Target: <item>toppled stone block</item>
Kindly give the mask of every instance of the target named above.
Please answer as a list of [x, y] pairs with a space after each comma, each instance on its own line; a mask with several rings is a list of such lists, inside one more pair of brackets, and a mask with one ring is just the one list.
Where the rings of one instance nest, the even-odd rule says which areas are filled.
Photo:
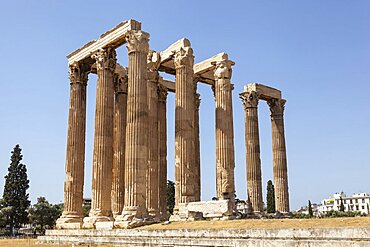
[[208, 201], [194, 202], [179, 204], [177, 208], [178, 209], [173, 216], [172, 215], [170, 221], [180, 221], [184, 220], [188, 221], [206, 218], [230, 218], [233, 216], [234, 206], [234, 202], [227, 200], [220, 200], [216, 201]]

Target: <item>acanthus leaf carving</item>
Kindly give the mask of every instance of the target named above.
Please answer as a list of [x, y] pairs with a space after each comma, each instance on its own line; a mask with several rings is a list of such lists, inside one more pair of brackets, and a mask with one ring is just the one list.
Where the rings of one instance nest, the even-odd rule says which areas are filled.
[[128, 51], [129, 53], [133, 52], [137, 52], [148, 53], [149, 47], [149, 34], [145, 32], [136, 30], [132, 30], [128, 32], [125, 38], [126, 38]]
[[116, 53], [115, 49], [109, 47], [107, 48], [98, 50], [96, 53], [91, 56], [96, 62], [97, 71], [105, 69], [111, 71], [109, 72], [114, 72], [116, 65], [117, 60], [116, 57]]
[[160, 84], [158, 84], [158, 101], [164, 103], [166, 103], [168, 93], [168, 89], [164, 86]]
[[271, 99], [267, 101], [267, 102], [269, 106], [271, 114], [271, 116], [278, 115], [282, 115], [284, 111], [285, 107], [286, 100], [284, 99]]
[[223, 61], [218, 61], [213, 63], [215, 66], [216, 67], [214, 73], [215, 80], [222, 79], [231, 79], [232, 74], [232, 70], [230, 62], [227, 60], [221, 60]]
[[183, 66], [187, 66], [192, 68], [194, 64], [194, 60], [193, 51], [191, 47], [181, 47], [178, 51], [174, 52], [174, 58], [175, 68], [178, 68]]
[[89, 72], [86, 67], [82, 64], [77, 63], [73, 63], [73, 64], [69, 66], [69, 79], [71, 84], [80, 83], [86, 85], [87, 85], [88, 78], [88, 74]]
[[259, 99], [259, 93], [255, 91], [250, 91], [252, 92], [245, 92], [240, 94], [240, 98], [241, 98], [245, 109], [250, 108], [257, 108]]

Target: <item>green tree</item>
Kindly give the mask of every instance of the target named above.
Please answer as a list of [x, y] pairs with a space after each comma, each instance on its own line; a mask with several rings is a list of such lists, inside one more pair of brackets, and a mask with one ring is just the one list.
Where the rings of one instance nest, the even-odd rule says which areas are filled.
[[7, 221], [8, 218], [12, 210], [12, 207], [7, 206], [9, 207], [4, 206], [4, 200], [2, 199], [0, 199], [0, 235], [3, 235], [8, 233], [6, 229]]
[[33, 205], [34, 206], [29, 209], [29, 215], [30, 223], [34, 226], [36, 231], [42, 234], [46, 233], [45, 232], [45, 229], [48, 229], [54, 227], [56, 221], [60, 216], [62, 212], [62, 208], [59, 204], [54, 205], [50, 204], [45, 198], [46, 197], [40, 197], [38, 198], [37, 199], [37, 203]]
[[87, 198], [84, 198], [83, 201], [83, 213], [84, 217], [88, 217], [89, 215], [89, 213], [91, 209], [91, 199]]
[[173, 210], [175, 205], [175, 183], [173, 181], [169, 180], [167, 180], [167, 191], [166, 196], [167, 210], [169, 214], [173, 214]]
[[309, 199], [308, 204], [308, 212], [310, 217], [313, 217], [313, 211], [311, 202]]
[[22, 157], [21, 153], [21, 149], [18, 144], [14, 148], [12, 152], [11, 158], [11, 162], [8, 169], [8, 173], [5, 177], [5, 182], [2, 205], [1, 204], [2, 209], [6, 208], [7, 215], [6, 216], [6, 223], [9, 227], [10, 232], [13, 236], [15, 233], [13, 229], [20, 228], [22, 224], [28, 223], [28, 214], [27, 210], [30, 205], [29, 195], [27, 191], [29, 187], [29, 181], [27, 177], [27, 170], [25, 165], [21, 163]]
[[267, 213], [275, 213], [275, 197], [274, 186], [271, 180], [268, 180], [267, 185], [267, 197], [266, 195], [267, 206], [266, 211], [267, 209]]
[[344, 212], [345, 210], [345, 209], [342, 197], [340, 197], [340, 206], [339, 211]]

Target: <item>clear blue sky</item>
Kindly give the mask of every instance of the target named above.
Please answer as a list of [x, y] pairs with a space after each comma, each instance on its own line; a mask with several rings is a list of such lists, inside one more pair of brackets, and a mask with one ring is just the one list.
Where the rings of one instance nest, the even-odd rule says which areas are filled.
[[[95, 1], [13, 0], [0, 2], [0, 159], [0, 178], [6, 175], [11, 150], [17, 142], [21, 145], [30, 180], [30, 196], [33, 202], [39, 196], [44, 196], [53, 203], [60, 202], [63, 197], [63, 190], [69, 94], [68, 69], [66, 55], [122, 21], [132, 18], [142, 22], [142, 29], [151, 34], [150, 45], [152, 49], [160, 51], [178, 39], [185, 37], [191, 41], [196, 63], [220, 52], [227, 52], [235, 63], [232, 81], [235, 85], [233, 95], [237, 194], [241, 199], [246, 197], [244, 126], [243, 107], [238, 95], [248, 82], [259, 82], [281, 89], [287, 101], [285, 115], [290, 199], [293, 210], [306, 204], [308, 199], [316, 203], [335, 192], [344, 191], [350, 194], [356, 192], [370, 192], [370, 95], [370, 1], [312, 0], [308, 1]], [[210, 87], [202, 84], [199, 88], [202, 100], [200, 114], [202, 182], [202, 200], [211, 199], [215, 194], [215, 147], [214, 100]], [[259, 111], [262, 167], [264, 192], [267, 180], [272, 179], [272, 163], [271, 132], [268, 107], [261, 101]], [[88, 95], [85, 196], [90, 196], [96, 77], [90, 75]], [[174, 98], [172, 94], [168, 101], [168, 156], [169, 178], [173, 179], [174, 152]], [[123, 64], [127, 63], [126, 47], [118, 49], [119, 62]]]

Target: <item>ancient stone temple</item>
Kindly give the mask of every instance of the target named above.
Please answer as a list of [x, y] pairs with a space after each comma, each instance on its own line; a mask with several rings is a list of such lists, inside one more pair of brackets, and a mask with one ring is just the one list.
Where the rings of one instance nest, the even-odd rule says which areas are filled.
[[[57, 222], [57, 229], [97, 229], [130, 228], [161, 221], [168, 220], [166, 204], [167, 162], [167, 121], [166, 114], [168, 93], [175, 93], [175, 208], [171, 220], [187, 220], [210, 217], [233, 218], [235, 208], [234, 153], [234, 140], [232, 95], [233, 87], [231, 80], [233, 62], [226, 53], [221, 53], [198, 63], [194, 63], [194, 52], [188, 39], [180, 39], [163, 51], [153, 51], [149, 46], [150, 34], [141, 30], [141, 24], [133, 19], [122, 23], [68, 55], [70, 87], [70, 100], [66, 160], [66, 177], [64, 187], [64, 212]], [[270, 105], [273, 130], [274, 169], [277, 209], [282, 212], [289, 212], [289, 206], [283, 114], [285, 101], [273, 90], [268, 91], [255, 85], [256, 89], [248, 85], [242, 95], [246, 111], [246, 126], [248, 182], [248, 193], [255, 212], [262, 211], [261, 173], [260, 168], [257, 105], [258, 99], [266, 99]], [[216, 163], [214, 167], [216, 174], [217, 201], [201, 202], [199, 118], [200, 96], [197, 92], [197, 83], [205, 83], [213, 90], [215, 99]], [[95, 122], [92, 173], [92, 201], [89, 216], [84, 218], [82, 208], [85, 159], [86, 93], [89, 73], [97, 74]], [[128, 54], [128, 67], [123, 67], [118, 63], [116, 49], [126, 43]], [[161, 76], [160, 72], [175, 76], [175, 81], [167, 80]]]

